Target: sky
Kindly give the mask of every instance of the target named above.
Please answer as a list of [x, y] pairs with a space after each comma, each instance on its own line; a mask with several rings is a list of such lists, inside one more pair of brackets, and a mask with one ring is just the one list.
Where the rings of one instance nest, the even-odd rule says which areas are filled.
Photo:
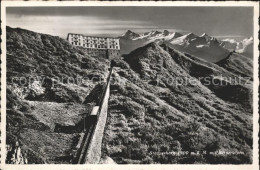
[[168, 30], [172, 32], [188, 33], [192, 32], [199, 35], [205, 32], [209, 35], [219, 38], [232, 38], [239, 39], [249, 37], [253, 35], [253, 7], [122, 7], [107, 7], [98, 6], [93, 7], [87, 6], [83, 7], [7, 7], [7, 16], [6, 14], [7, 25], [13, 27], [19, 27], [41, 33], [49, 34], [66, 38], [68, 33], [74, 33], [101, 36], [119, 36], [123, 34], [128, 30], [131, 30], [138, 33], [142, 33], [154, 30]]

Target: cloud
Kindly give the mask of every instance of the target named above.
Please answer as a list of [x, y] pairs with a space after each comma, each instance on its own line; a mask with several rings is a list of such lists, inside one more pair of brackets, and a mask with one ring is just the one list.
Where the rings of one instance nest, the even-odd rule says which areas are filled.
[[90, 16], [42, 16], [26, 15], [22, 15], [9, 14], [7, 17], [7, 25], [14, 27], [19, 27], [39, 32], [48, 34], [52, 34], [60, 36], [65, 37], [68, 32], [82, 33], [93, 34], [115, 34], [121, 32], [126, 29], [154, 28], [150, 22], [143, 21], [125, 20], [118, 20], [112, 19], [108, 17]]
[[117, 36], [123, 34], [126, 30], [130, 29], [139, 33], [141, 33], [153, 30], [157, 30], [161, 31], [166, 29], [172, 32], [180, 32], [182, 33], [187, 31], [179, 29], [175, 29], [170, 26], [162, 26], [154, 25], [154, 23], [146, 21], [130, 20], [116, 20], [108, 17], [92, 16], [42, 16], [28, 15], [24, 15], [8, 14], [7, 17], [7, 25], [13, 27], [18, 27], [30, 30], [41, 33], [49, 34], [59, 36], [65, 38], [68, 33], [74, 33], [94, 35], [112, 35]]

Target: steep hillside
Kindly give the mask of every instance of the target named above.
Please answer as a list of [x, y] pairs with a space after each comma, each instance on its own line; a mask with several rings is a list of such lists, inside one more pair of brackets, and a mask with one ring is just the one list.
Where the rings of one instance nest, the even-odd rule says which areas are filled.
[[251, 97], [252, 99], [252, 83], [249, 79], [241, 77], [218, 66], [214, 64], [187, 54], [182, 54], [175, 50], [168, 47], [163, 46], [171, 55], [174, 61], [177, 63], [192, 76], [200, 80], [203, 85], [207, 87], [215, 93], [215, 95], [223, 99], [228, 100], [232, 102], [237, 102], [248, 108], [252, 108]]
[[[109, 111], [107, 123], [102, 145], [104, 162], [129, 163], [208, 163], [217, 164], [222, 163], [243, 164], [252, 162], [252, 80], [246, 83], [246, 79], [242, 78], [239, 84], [234, 83], [239, 76], [237, 71], [241, 68], [246, 68], [250, 71], [250, 62], [242, 66], [233, 59], [226, 61], [227, 64], [215, 64], [172, 48], [167, 44], [148, 43], [138, 40], [142, 46], [125, 56], [123, 60], [116, 61], [110, 88]], [[8, 150], [7, 163], [71, 163], [75, 154], [81, 131], [83, 130], [83, 117], [89, 113], [99, 93], [99, 80], [103, 80], [107, 76], [109, 61], [101, 58], [95, 58], [89, 57], [84, 49], [70, 45], [67, 41], [60, 38], [21, 29], [14, 29], [7, 26], [7, 144]], [[155, 32], [144, 34], [148, 37], [164, 34], [170, 36], [169, 32]], [[138, 37], [143, 36], [129, 32], [128, 36]], [[15, 158], [16, 153], [20, 153], [19, 158]], [[200, 38], [196, 41], [202, 42], [204, 38]], [[132, 48], [136, 48], [134, 42]], [[231, 57], [238, 55], [234, 53]]]
[[229, 71], [241, 76], [251, 78], [253, 78], [253, 61], [248, 57], [246, 57], [238, 53], [231, 53], [229, 56], [222, 60], [216, 63], [218, 65], [224, 68]]
[[[222, 74], [228, 76], [237, 77], [234, 74], [218, 66], [171, 49], [158, 46], [155, 42], [135, 50], [125, 57], [125, 61], [118, 62], [113, 76], [115, 83], [111, 85], [111, 92], [109, 108], [109, 118], [103, 144], [104, 155], [108, 155], [118, 163], [247, 163], [251, 162], [252, 136], [252, 107], [243, 107], [250, 104], [249, 100], [241, 102], [237, 101], [246, 95], [250, 96], [251, 91], [251, 87], [242, 85], [241, 89], [236, 87], [233, 93], [239, 93], [238, 96], [229, 97], [223, 92], [220, 93], [217, 89], [221, 89], [218, 85], [208, 86], [198, 77], [216, 77]], [[226, 155], [218, 155], [219, 151], [232, 151], [236, 152], [240, 151], [244, 154]], [[231, 84], [225, 84], [222, 88], [232, 88], [236, 86]], [[178, 155], [181, 151], [188, 151], [188, 154]], [[191, 152], [197, 152], [197, 150], [200, 154], [191, 155]], [[244, 89], [244, 94], [238, 91]], [[207, 153], [202, 154], [203, 150]], [[209, 154], [213, 152], [217, 154]]]
[[[91, 107], [83, 103], [85, 99], [98, 82], [98, 79], [104, 79], [107, 73], [108, 61], [103, 59], [89, 57], [86, 52], [82, 49], [74, 47], [64, 40], [60, 38], [16, 28], [7, 27], [7, 129], [7, 144], [9, 148], [7, 159], [7, 163], [14, 163], [18, 161], [14, 159], [14, 155], [17, 151], [15, 149], [18, 144], [21, 149], [21, 156], [30, 163], [71, 163], [79, 135], [83, 128], [82, 119], [84, 115], [89, 113]], [[91, 80], [94, 77], [96, 81]], [[63, 127], [61, 131], [59, 127]]]

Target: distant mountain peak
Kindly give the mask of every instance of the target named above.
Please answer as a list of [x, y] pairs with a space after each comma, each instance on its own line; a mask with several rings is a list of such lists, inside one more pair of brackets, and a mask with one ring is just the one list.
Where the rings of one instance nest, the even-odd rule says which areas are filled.
[[186, 34], [186, 37], [192, 38], [199, 37], [193, 33], [193, 32], [189, 32], [191, 33]]
[[[182, 36], [182, 39], [190, 41], [189, 40], [199, 37], [198, 36], [191, 32], [187, 34]], [[181, 37], [180, 36], [180, 38], [181, 38]]]
[[236, 43], [238, 42], [234, 39], [222, 39], [224, 40], [220, 40], [224, 42]]
[[167, 30], [164, 30], [163, 33], [165, 36], [169, 35], [171, 33]]
[[242, 42], [253, 42], [253, 37], [251, 36], [247, 38], [246, 37], [243, 41], [242, 39]]
[[199, 37], [210, 37], [205, 33], [204, 33]]
[[129, 33], [135, 33], [133, 31], [129, 30], [127, 30], [126, 34]]
[[182, 34], [178, 32], [174, 32], [173, 34], [175, 39], [176, 38], [183, 36]]
[[246, 38], [240, 42], [245, 46], [253, 43], [253, 37], [252, 36], [247, 38]]
[[142, 35], [154, 35], [161, 34], [163, 33], [157, 30], [153, 30], [149, 32], [146, 32]]
[[191, 36], [195, 35], [193, 32], [191, 32], [185, 35], [190, 36], [193, 35]]
[[127, 32], [121, 36], [128, 39], [133, 39], [139, 37], [140, 37], [140, 35], [130, 30], [127, 30]]
[[126, 30], [128, 31], [124, 34], [126, 35], [127, 34], [135, 34], [140, 35], [130, 30]]
[[248, 39], [253, 40], [253, 37], [251, 36], [249, 37], [248, 38]]
[[153, 31], [152, 30], [151, 35], [155, 35], [162, 34], [162, 32], [155, 30], [157, 31]]
[[155, 33], [157, 34], [162, 32], [155, 30], [157, 31], [151, 31]]

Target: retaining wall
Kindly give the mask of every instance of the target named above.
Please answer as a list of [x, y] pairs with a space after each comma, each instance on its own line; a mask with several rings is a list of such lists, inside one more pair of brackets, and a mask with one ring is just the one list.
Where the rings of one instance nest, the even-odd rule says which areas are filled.
[[[100, 103], [100, 108], [98, 114], [97, 122], [93, 133], [92, 138], [90, 142], [86, 156], [85, 164], [98, 164], [100, 160], [101, 156], [101, 147], [104, 131], [104, 129], [106, 125], [107, 116], [108, 106], [108, 102], [110, 94], [110, 78], [108, 78], [107, 85], [106, 87], [104, 96], [101, 105]], [[112, 73], [111, 71], [110, 76]]]

